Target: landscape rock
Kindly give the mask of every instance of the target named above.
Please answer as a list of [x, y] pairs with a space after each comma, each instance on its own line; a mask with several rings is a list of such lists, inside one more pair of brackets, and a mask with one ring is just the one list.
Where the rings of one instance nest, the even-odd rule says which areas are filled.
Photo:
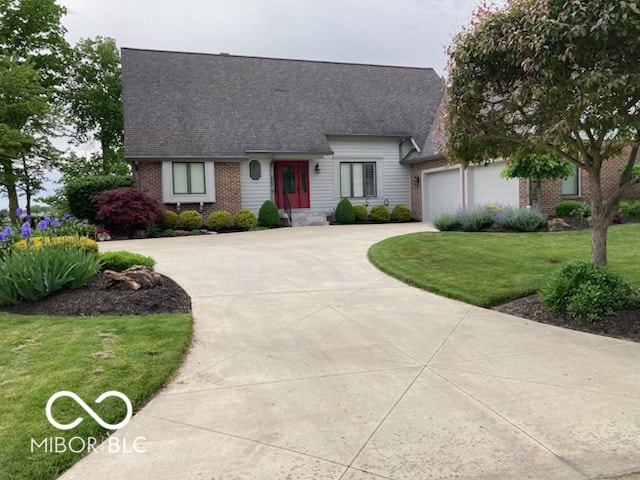
[[112, 238], [110, 234], [106, 232], [98, 232], [96, 235], [96, 240], [99, 241], [110, 241]]
[[118, 288], [136, 290], [153, 288], [162, 283], [162, 276], [148, 267], [139, 265], [135, 265], [121, 272], [117, 272], [110, 270], [106, 270], [103, 274], [106, 280], [105, 288]]
[[547, 226], [548, 224], [548, 229], [550, 232], [571, 230], [570, 229], [571, 227], [561, 218], [555, 218], [553, 219], [548, 221]]

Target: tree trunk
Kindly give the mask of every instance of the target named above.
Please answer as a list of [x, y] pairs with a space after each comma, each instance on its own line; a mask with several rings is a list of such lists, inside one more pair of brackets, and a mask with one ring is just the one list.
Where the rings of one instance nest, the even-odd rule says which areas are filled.
[[16, 210], [19, 208], [17, 191], [15, 181], [7, 181], [5, 185], [4, 185], [7, 190], [9, 202], [9, 207], [10, 219], [12, 224], [17, 224], [17, 219]]
[[537, 191], [536, 208], [538, 211], [542, 211], [542, 180], [541, 178], [537, 178], [537, 185], [536, 187]]
[[609, 220], [603, 200], [600, 173], [600, 168], [595, 168], [592, 170], [588, 170], [591, 200], [592, 226], [591, 257], [592, 263], [598, 265], [607, 265], [607, 237]]

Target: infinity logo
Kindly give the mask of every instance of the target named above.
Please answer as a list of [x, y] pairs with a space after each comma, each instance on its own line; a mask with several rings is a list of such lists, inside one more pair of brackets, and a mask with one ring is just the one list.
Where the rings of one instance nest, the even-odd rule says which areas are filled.
[[132, 405], [127, 396], [120, 392], [116, 391], [108, 391], [99, 396], [94, 402], [98, 404], [107, 398], [112, 397], [117, 397], [124, 401], [127, 407], [127, 415], [122, 421], [116, 424], [110, 424], [103, 421], [101, 417], [78, 396], [74, 393], [69, 391], [60, 391], [50, 397], [46, 405], [46, 415], [49, 422], [55, 427], [61, 430], [69, 430], [74, 428], [84, 420], [81, 416], [77, 418], [72, 422], [66, 425], [58, 422], [53, 418], [51, 411], [54, 402], [61, 397], [70, 397], [79, 405], [100, 425], [104, 428], [111, 430], [119, 429], [128, 423], [132, 416], [133, 410]]

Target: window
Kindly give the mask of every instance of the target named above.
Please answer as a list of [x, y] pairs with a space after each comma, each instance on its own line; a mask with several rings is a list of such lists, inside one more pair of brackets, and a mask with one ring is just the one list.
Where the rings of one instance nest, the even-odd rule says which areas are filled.
[[205, 181], [205, 169], [204, 162], [172, 162], [173, 194], [206, 194]]
[[373, 197], [377, 196], [376, 189], [376, 162], [357, 163], [352, 162], [350, 163], [340, 163], [340, 179], [341, 197]]
[[573, 166], [573, 173], [566, 178], [562, 180], [562, 195], [579, 195], [579, 180], [580, 176], [577, 166]]
[[249, 175], [251, 179], [252, 180], [256, 181], [260, 179], [261, 177], [261, 165], [260, 161], [256, 160], [251, 160], [249, 163]]

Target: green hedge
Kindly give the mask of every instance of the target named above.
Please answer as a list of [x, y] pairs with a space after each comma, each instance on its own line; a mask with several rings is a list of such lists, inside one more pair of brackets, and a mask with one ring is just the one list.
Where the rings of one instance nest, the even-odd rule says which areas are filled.
[[134, 184], [131, 176], [123, 176], [111, 175], [109, 176], [97, 176], [75, 179], [67, 183], [64, 187], [64, 191], [69, 205], [70, 213], [74, 216], [80, 219], [85, 219], [95, 224], [96, 208], [91, 198], [105, 191], [112, 190], [124, 187], [130, 187]]

